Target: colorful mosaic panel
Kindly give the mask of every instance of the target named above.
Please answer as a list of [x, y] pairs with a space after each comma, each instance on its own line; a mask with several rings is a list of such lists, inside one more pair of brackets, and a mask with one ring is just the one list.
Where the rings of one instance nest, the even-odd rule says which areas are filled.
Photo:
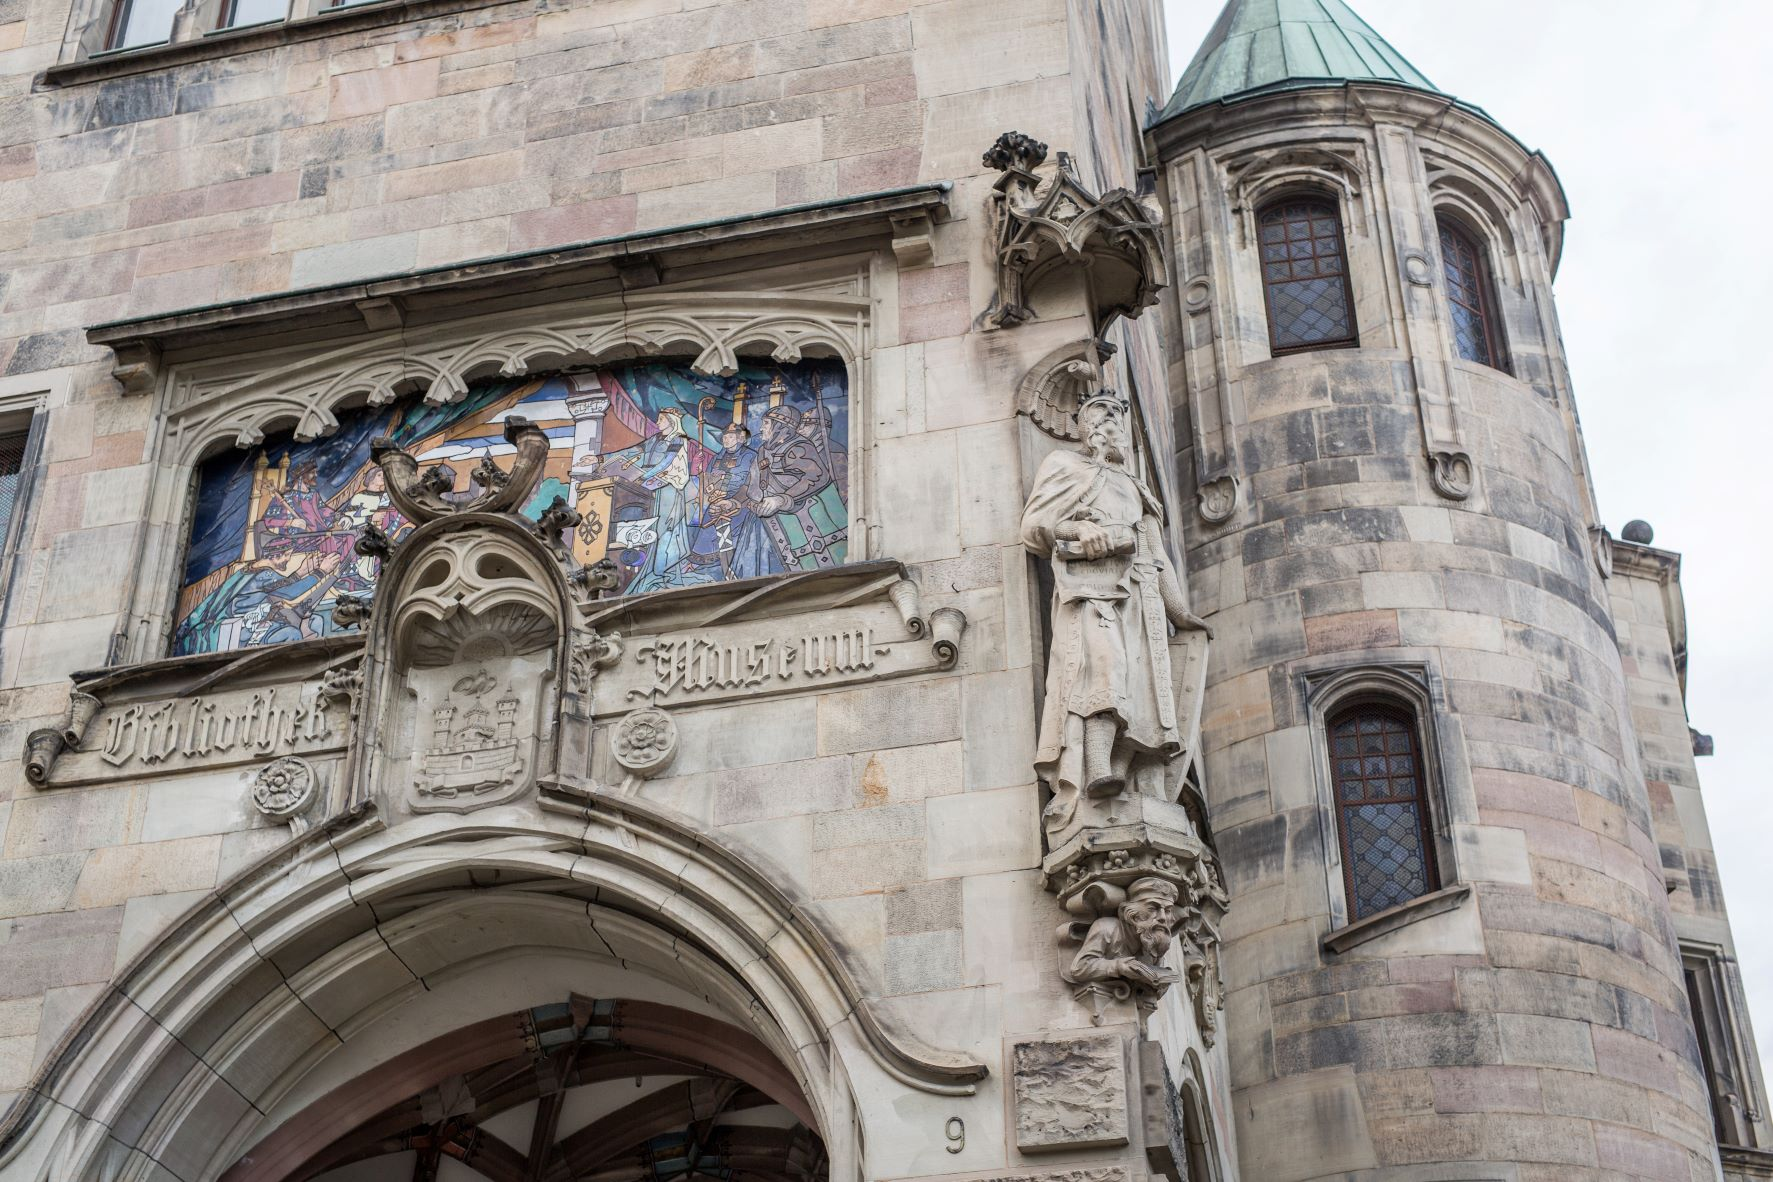
[[613, 559], [620, 573], [619, 593], [628, 594], [839, 565], [847, 558], [849, 405], [847, 374], [840, 361], [818, 360], [787, 365], [745, 360], [733, 377], [702, 376], [684, 363], [655, 363], [473, 385], [463, 400], [441, 407], [410, 402], [340, 414], [336, 433], [306, 444], [285, 436], [254, 449], [217, 456], [202, 465], [172, 645], [174, 654], [220, 651], [327, 635], [339, 631], [331, 616], [338, 595], [372, 593], [380, 563], [352, 551], [357, 531], [372, 521], [397, 539], [411, 528], [391, 506], [369, 452], [370, 440], [385, 434], [425, 464], [446, 463], [455, 471], [458, 495], [473, 495], [472, 470], [483, 455], [511, 465], [502, 423], [513, 414], [541, 425], [554, 443], [543, 479], [525, 513], [534, 519], [558, 495], [578, 510], [584, 521], [563, 539], [581, 564]]

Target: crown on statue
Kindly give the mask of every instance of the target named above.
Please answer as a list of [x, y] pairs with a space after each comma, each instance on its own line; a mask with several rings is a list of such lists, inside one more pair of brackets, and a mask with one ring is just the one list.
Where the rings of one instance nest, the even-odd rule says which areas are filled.
[[1126, 399], [1115, 390], [1102, 387], [1083, 400], [1079, 406], [1078, 417], [1080, 422], [1092, 407], [1100, 407], [1124, 416], [1129, 409]]

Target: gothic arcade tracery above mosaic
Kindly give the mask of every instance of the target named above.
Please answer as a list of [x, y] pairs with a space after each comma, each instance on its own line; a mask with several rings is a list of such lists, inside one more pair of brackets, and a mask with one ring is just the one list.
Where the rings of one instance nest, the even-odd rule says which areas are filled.
[[338, 595], [372, 592], [380, 560], [353, 552], [357, 532], [370, 523], [396, 538], [411, 528], [391, 504], [370, 453], [372, 439], [386, 435], [424, 464], [447, 464], [461, 496], [479, 488], [476, 470], [486, 458], [510, 467], [502, 422], [515, 413], [543, 427], [553, 443], [544, 478], [524, 512], [534, 520], [559, 496], [583, 518], [561, 540], [579, 563], [615, 562], [620, 595], [843, 564], [847, 556], [849, 403], [847, 372], [836, 359], [787, 364], [746, 358], [729, 378], [697, 374], [687, 362], [631, 364], [590, 371], [475, 383], [457, 403], [433, 407], [417, 400], [343, 413], [332, 436], [303, 444], [286, 435], [251, 450], [215, 456], [200, 466], [191, 532], [172, 642], [174, 655], [219, 651], [334, 634], [345, 628], [332, 614]]

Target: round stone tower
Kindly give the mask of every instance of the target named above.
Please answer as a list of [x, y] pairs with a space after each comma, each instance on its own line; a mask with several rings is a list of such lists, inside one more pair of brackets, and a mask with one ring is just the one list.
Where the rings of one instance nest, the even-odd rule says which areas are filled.
[[1215, 629], [1201, 742], [1211, 818], [1233, 901], [1224, 925], [1228, 1039], [1243, 1177], [1254, 1179], [1583, 1179], [1713, 1177], [1710, 1123], [1608, 597], [1610, 542], [1599, 528], [1550, 294], [1567, 207], [1553, 170], [1481, 110], [1442, 93], [1339, 1], [1231, 0], [1151, 131], [1173, 240], [1169, 335], [1179, 488], [1198, 497], [1183, 523], [1193, 603]]

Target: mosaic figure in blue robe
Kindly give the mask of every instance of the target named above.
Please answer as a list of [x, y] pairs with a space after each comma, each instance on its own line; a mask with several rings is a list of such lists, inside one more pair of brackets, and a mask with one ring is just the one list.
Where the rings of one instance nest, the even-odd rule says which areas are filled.
[[750, 443], [750, 432], [741, 422], [728, 425], [721, 435], [722, 450], [701, 477], [710, 500], [701, 541], [702, 550], [717, 554], [723, 578], [745, 578], [782, 572], [784, 568], [760, 519], [750, 507], [748, 491], [758, 452]]
[[659, 430], [641, 443], [636, 465], [639, 482], [652, 493], [655, 539], [645, 563], [626, 590], [632, 594], [708, 580], [688, 564], [692, 546], [689, 511], [691, 478], [690, 459], [681, 411], [672, 406], [659, 410], [656, 420]]

